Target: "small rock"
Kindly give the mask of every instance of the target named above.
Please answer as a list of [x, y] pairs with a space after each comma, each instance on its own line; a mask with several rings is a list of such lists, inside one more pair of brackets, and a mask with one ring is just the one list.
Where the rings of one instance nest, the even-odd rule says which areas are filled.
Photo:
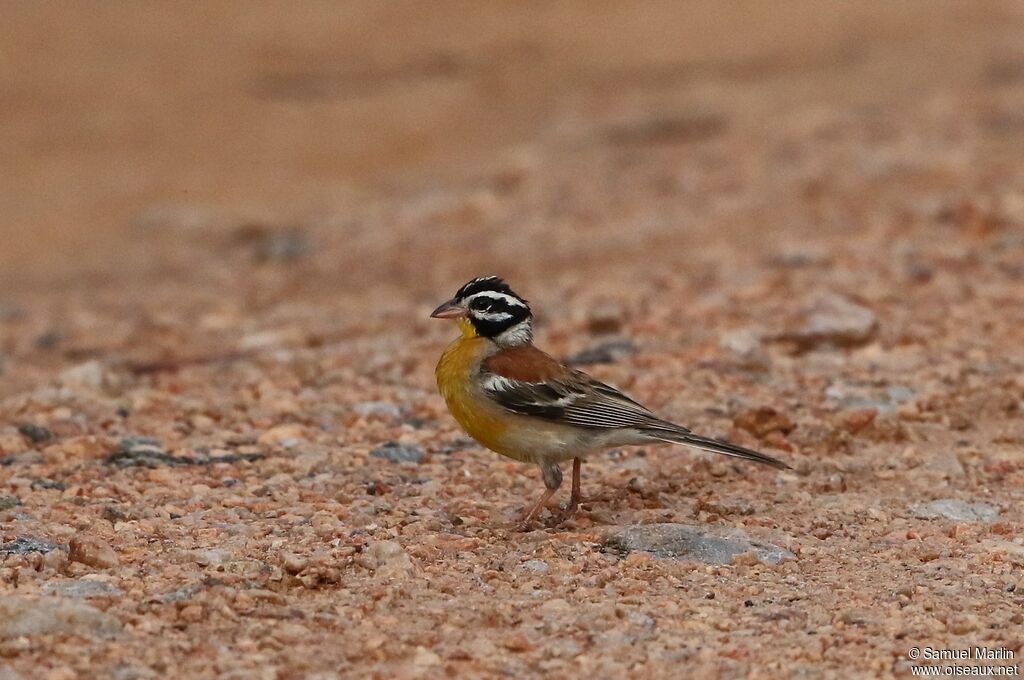
[[530, 650], [533, 646], [531, 642], [522, 633], [518, 633], [507, 636], [502, 639], [502, 645], [511, 652], [525, 652]]
[[0, 455], [11, 456], [21, 454], [28, 451], [29, 447], [26, 445], [25, 438], [20, 434], [13, 430], [0, 431]]
[[943, 518], [963, 522], [979, 522], [990, 523], [996, 521], [1000, 512], [998, 508], [986, 502], [980, 501], [969, 502], [956, 499], [941, 499], [926, 503], [922, 503], [912, 506], [911, 511], [914, 516], [927, 519]]
[[34, 552], [43, 553], [48, 553], [54, 550], [61, 548], [61, 546], [45, 539], [26, 536], [19, 536], [7, 543], [0, 545], [0, 554], [9, 554], [22, 555]]
[[46, 597], [36, 599], [8, 596], [0, 599], [0, 638], [7, 638], [30, 635], [61, 633], [75, 634], [87, 637], [112, 635], [121, 631], [121, 624], [115, 617], [80, 601], [66, 598]]
[[240, 350], [244, 352], [282, 347], [292, 342], [295, 338], [293, 333], [283, 331], [268, 330], [246, 334], [240, 339], [238, 346]]
[[590, 307], [587, 318], [587, 327], [589, 332], [593, 334], [607, 334], [619, 332], [622, 328], [626, 314], [621, 305], [611, 302], [597, 303]]
[[119, 557], [112, 547], [100, 538], [84, 534], [78, 534], [69, 541], [69, 560], [97, 568], [109, 568], [119, 565]]
[[17, 427], [18, 432], [35, 444], [43, 443], [49, 441], [53, 436], [52, 431], [45, 427], [31, 423], [20, 423]]
[[605, 342], [582, 350], [565, 358], [566, 363], [572, 365], [586, 365], [614, 363], [638, 351], [633, 342], [627, 339], [619, 339]]
[[761, 334], [749, 329], [740, 329], [724, 333], [719, 340], [719, 346], [733, 355], [741, 367], [752, 370], [767, 370], [771, 365], [771, 356], [763, 349]]
[[204, 609], [202, 605], [194, 604], [190, 604], [181, 608], [178, 612], [178, 616], [180, 620], [191, 623], [197, 623], [204, 619]]
[[521, 564], [521, 568], [526, 571], [539, 574], [547, 574], [550, 570], [550, 566], [544, 560], [536, 559], [531, 559]]
[[841, 414], [841, 423], [844, 429], [853, 434], [860, 432], [873, 423], [879, 413], [873, 409], [867, 408], [865, 409], [855, 409], [847, 411]]
[[860, 410], [870, 409], [882, 413], [892, 413], [901, 405], [914, 397], [916, 393], [910, 388], [903, 385], [889, 385], [884, 387], [835, 381], [826, 388], [825, 393], [826, 398], [840, 406], [847, 409]]
[[264, 432], [257, 440], [259, 444], [266, 446], [281, 446], [285, 448], [292, 448], [302, 441], [305, 441], [306, 432], [303, 426], [296, 424], [287, 424], [274, 427]]
[[102, 387], [104, 383], [105, 372], [101, 363], [96, 360], [91, 360], [65, 370], [59, 376], [60, 381], [67, 386], [77, 386], [98, 389]]
[[22, 503], [18, 497], [11, 495], [0, 495], [0, 511], [7, 510], [21, 505]]
[[286, 572], [293, 575], [297, 575], [306, 569], [309, 563], [308, 559], [304, 556], [299, 555], [292, 553], [285, 553], [282, 557], [282, 566]]
[[953, 478], [962, 477], [965, 473], [965, 469], [956, 454], [952, 451], [939, 451], [927, 457], [924, 464], [925, 469]]
[[46, 447], [43, 451], [44, 456], [50, 463], [63, 463], [70, 460], [81, 461], [95, 459], [109, 452], [111, 444], [104, 438], [91, 435], [83, 435], [64, 440]]
[[43, 594], [77, 598], [113, 597], [121, 596], [123, 592], [115, 586], [107, 582], [89, 579], [58, 579], [44, 582], [42, 589]]
[[127, 437], [122, 439], [117, 450], [106, 459], [106, 463], [122, 467], [132, 467], [137, 466], [153, 468], [165, 465], [184, 465], [188, 462], [169, 454], [162, 450], [159, 439], [147, 437]]
[[359, 557], [359, 563], [370, 570], [382, 573], [386, 575], [393, 574], [410, 573], [415, 569], [411, 558], [400, 544], [394, 541], [377, 541], [370, 544]]
[[400, 463], [407, 462], [418, 463], [422, 458], [424, 454], [422, 449], [418, 446], [414, 445], [401, 444], [397, 442], [390, 441], [372, 450], [369, 455], [372, 457], [382, 458], [395, 463]]
[[31, 489], [42, 489], [64, 491], [68, 486], [64, 483], [56, 480], [39, 478], [41, 479], [32, 479], [30, 486]]
[[286, 644], [296, 645], [309, 640], [310, 636], [310, 631], [307, 627], [295, 622], [284, 621], [275, 625], [272, 635], [276, 640]]
[[983, 627], [983, 625], [979, 617], [971, 613], [960, 613], [951, 617], [947, 623], [948, 630], [954, 634], [959, 635], [966, 635], [974, 632]]
[[259, 237], [253, 240], [253, 256], [257, 262], [288, 262], [304, 256], [312, 250], [312, 244], [303, 232], [293, 229], [285, 231], [266, 231]]
[[400, 407], [393, 403], [385, 401], [369, 401], [355, 404], [352, 409], [358, 414], [362, 416], [377, 415], [397, 418], [401, 416], [402, 412]]
[[773, 432], [790, 433], [796, 426], [788, 416], [768, 406], [764, 406], [753, 409], [748, 409], [737, 414], [733, 421], [735, 426], [751, 433], [760, 439]]
[[669, 558], [700, 561], [710, 564], [730, 564], [735, 556], [751, 553], [757, 561], [774, 565], [795, 555], [781, 547], [755, 540], [741, 529], [704, 526], [694, 526], [672, 523], [661, 523], [615, 528], [604, 536], [603, 543], [605, 547], [619, 553], [641, 551], [650, 553], [657, 558]]
[[841, 348], [861, 346], [871, 341], [879, 328], [877, 319], [873, 311], [842, 296], [834, 294], [828, 294], [815, 299], [805, 311], [803, 321], [795, 329], [781, 333], [775, 338], [785, 341], [793, 342], [799, 351], [805, 351], [821, 348]]
[[427, 668], [441, 665], [441, 657], [432, 651], [421, 646], [416, 648], [412, 663], [416, 668]]
[[60, 331], [53, 329], [41, 333], [33, 340], [33, 344], [36, 349], [43, 350], [48, 350], [54, 348], [63, 339], [63, 335]]
[[203, 584], [196, 583], [179, 588], [169, 592], [164, 593], [157, 597], [156, 600], [163, 603], [171, 603], [189, 600], [204, 588]]

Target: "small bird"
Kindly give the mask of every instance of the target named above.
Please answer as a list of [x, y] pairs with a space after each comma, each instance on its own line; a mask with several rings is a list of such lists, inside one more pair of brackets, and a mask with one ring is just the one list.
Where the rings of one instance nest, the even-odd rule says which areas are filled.
[[757, 462], [785, 470], [791, 467], [776, 458], [724, 441], [696, 435], [687, 428], [665, 420], [620, 391], [578, 370], [567, 367], [533, 345], [532, 314], [529, 304], [496, 275], [472, 279], [432, 312], [431, 318], [456, 319], [462, 335], [446, 347], [435, 371], [438, 388], [454, 418], [470, 436], [487, 448], [518, 461], [540, 465], [546, 490], [520, 519], [525, 528], [559, 488], [562, 481], [561, 462], [573, 460], [572, 496], [561, 520], [573, 515], [581, 501], [580, 478], [582, 459], [589, 454], [612, 447], [669, 442]]

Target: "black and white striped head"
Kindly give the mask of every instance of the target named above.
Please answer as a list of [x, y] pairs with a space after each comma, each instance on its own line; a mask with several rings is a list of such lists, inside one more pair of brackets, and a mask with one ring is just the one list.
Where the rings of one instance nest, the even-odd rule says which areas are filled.
[[489, 338], [501, 346], [510, 346], [528, 343], [532, 340], [532, 313], [526, 300], [514, 293], [504, 281], [496, 276], [477, 277], [461, 287], [451, 299], [435, 309], [431, 316], [435, 318], [455, 318], [459, 320], [464, 332]]

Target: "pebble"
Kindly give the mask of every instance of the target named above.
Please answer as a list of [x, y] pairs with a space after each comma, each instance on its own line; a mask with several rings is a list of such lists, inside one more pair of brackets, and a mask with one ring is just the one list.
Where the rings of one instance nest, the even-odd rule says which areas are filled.
[[292, 553], [285, 553], [282, 557], [282, 566], [286, 572], [293, 575], [297, 575], [306, 569], [309, 563], [308, 558]]
[[377, 541], [370, 544], [359, 557], [358, 562], [363, 566], [373, 571], [386, 574], [393, 574], [410, 573], [415, 569], [411, 558], [401, 545], [394, 541]]
[[119, 557], [112, 547], [105, 541], [97, 537], [84, 534], [77, 534], [69, 541], [69, 558], [72, 562], [76, 562], [97, 568], [109, 568], [119, 565]]
[[114, 635], [121, 630], [121, 624], [115, 617], [76, 599], [53, 597], [45, 597], [34, 599], [22, 597], [8, 596], [0, 599], [0, 638], [7, 638], [30, 635], [61, 633], [75, 634], [87, 637]]
[[182, 465], [188, 462], [166, 453], [162, 448], [160, 441], [156, 438], [132, 436], [122, 439], [117, 450], [106, 459], [106, 463], [122, 467], [146, 467], [153, 468], [163, 465]]
[[752, 370], [766, 370], [770, 368], [772, 363], [770, 355], [765, 351], [762, 345], [762, 338], [760, 334], [750, 329], [739, 329], [723, 333], [719, 340], [719, 346], [733, 355], [741, 367]]
[[607, 301], [592, 304], [587, 311], [587, 330], [593, 334], [606, 334], [619, 332], [622, 328], [627, 315], [623, 306], [615, 302]]
[[284, 262], [294, 260], [303, 257], [312, 250], [313, 245], [305, 234], [298, 230], [272, 231], [268, 230], [260, 236], [254, 239], [252, 245], [254, 259], [259, 262]]
[[62, 371], [58, 376], [61, 383], [70, 387], [84, 387], [94, 389], [98, 389], [102, 387], [104, 382], [105, 372], [101, 363], [96, 360], [91, 360]]
[[422, 449], [418, 446], [398, 443], [399, 442], [390, 441], [372, 450], [369, 455], [372, 457], [382, 458], [395, 463], [401, 463], [405, 462], [418, 463], [422, 459], [424, 454]]
[[735, 556], [751, 553], [756, 560], [765, 563], [775, 565], [795, 556], [791, 552], [783, 548], [756, 540], [740, 529], [689, 525], [673, 523], [660, 523], [614, 528], [603, 537], [603, 546], [618, 553], [647, 552], [657, 558], [668, 558], [699, 561], [710, 564], [731, 564]]
[[18, 497], [11, 495], [0, 495], [0, 511], [10, 509], [22, 505], [21, 501]]
[[536, 559], [532, 559], [522, 563], [521, 567], [523, 570], [539, 574], [547, 574], [550, 570], [550, 566], [544, 560]]
[[17, 427], [18, 432], [35, 444], [43, 443], [48, 441], [53, 438], [53, 434], [51, 430], [43, 426], [31, 423], [20, 423]]
[[26, 452], [29, 448], [26, 444], [25, 439], [22, 435], [13, 430], [7, 430], [5, 431], [0, 431], [0, 455], [11, 456], [20, 454]]
[[27, 536], [19, 536], [7, 543], [0, 545], [0, 554], [9, 554], [22, 555], [35, 552], [44, 554], [60, 548], [60, 545], [45, 539]]
[[996, 521], [1000, 513], [999, 509], [991, 504], [981, 501], [970, 502], [957, 499], [942, 499], [924, 503], [920, 503], [910, 507], [913, 515], [920, 518], [931, 519], [943, 518], [957, 521], [990, 523]]
[[636, 352], [637, 348], [633, 342], [627, 339], [618, 339], [601, 343], [591, 347], [584, 349], [565, 358], [565, 363], [572, 365], [588, 365], [614, 363]]
[[402, 414], [401, 408], [397, 405], [393, 403], [385, 401], [369, 401], [355, 404], [352, 409], [361, 416], [378, 415], [396, 418], [400, 417]]
[[82, 578], [84, 579], [57, 579], [48, 581], [42, 585], [42, 594], [76, 598], [117, 597], [124, 593], [118, 587], [104, 581]]
[[305, 440], [306, 433], [303, 426], [296, 424], [286, 424], [274, 427], [266, 431], [260, 435], [257, 441], [260, 444], [266, 446], [281, 446], [285, 448], [292, 448]]
[[795, 328], [779, 334], [778, 339], [795, 343], [799, 351], [806, 351], [814, 349], [830, 349], [861, 346], [871, 341], [878, 330], [878, 321], [873, 311], [843, 296], [835, 294], [825, 294], [812, 301], [805, 310], [803, 322]]
[[735, 416], [733, 421], [735, 426], [751, 433], [760, 439], [773, 432], [790, 433], [796, 426], [789, 417], [768, 406], [744, 410]]
[[825, 393], [826, 398], [844, 408], [858, 410], [871, 409], [881, 413], [892, 413], [915, 396], [914, 390], [907, 386], [896, 384], [880, 388], [869, 385], [857, 384], [838, 380], [833, 382], [826, 388]]

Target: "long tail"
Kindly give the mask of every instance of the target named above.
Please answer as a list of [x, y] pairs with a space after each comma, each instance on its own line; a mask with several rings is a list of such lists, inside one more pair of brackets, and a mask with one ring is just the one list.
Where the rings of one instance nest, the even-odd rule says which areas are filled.
[[645, 433], [658, 440], [690, 446], [697, 449], [752, 461], [771, 466], [780, 469], [791, 469], [791, 466], [780, 460], [762, 453], [726, 441], [700, 436], [681, 428], [676, 430], [649, 429]]

